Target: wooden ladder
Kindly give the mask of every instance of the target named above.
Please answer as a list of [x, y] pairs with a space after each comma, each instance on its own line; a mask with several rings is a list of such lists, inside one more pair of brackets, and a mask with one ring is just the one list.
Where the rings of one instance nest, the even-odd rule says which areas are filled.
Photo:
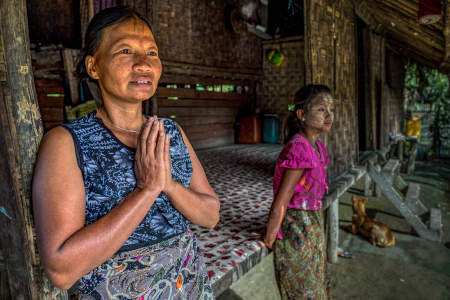
[[[419, 199], [420, 189], [420, 185], [415, 183], [406, 184], [399, 175], [400, 160], [390, 159], [382, 169], [370, 160], [367, 165], [367, 173], [370, 178], [366, 177], [365, 193], [367, 197], [371, 179], [376, 183], [376, 190], [380, 190], [386, 197], [397, 209], [414, 229], [420, 237], [430, 240], [441, 242], [442, 236], [442, 232], [441, 213], [440, 209], [433, 208], [429, 211]], [[425, 225], [420, 216], [429, 212], [429, 226]], [[399, 189], [407, 188], [405, 200], [394, 187], [395, 184]]]

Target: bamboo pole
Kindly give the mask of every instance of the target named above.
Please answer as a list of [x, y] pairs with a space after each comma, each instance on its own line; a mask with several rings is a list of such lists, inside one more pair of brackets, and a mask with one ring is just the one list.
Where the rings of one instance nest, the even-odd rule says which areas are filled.
[[35, 90], [30, 58], [26, 4], [24, 0], [11, 1], [7, 0], [0, 0], [0, 35], [3, 42], [0, 46], [4, 54], [5, 80], [1, 85], [3, 94], [0, 98], [1, 110], [1, 148], [7, 159], [7, 167], [2, 170], [6, 181], [0, 182], [4, 190], [9, 191], [3, 201], [8, 212], [9, 218], [4, 215], [0, 215], [1, 229], [2, 234], [0, 234], [9, 280], [10, 291], [12, 299], [66, 299], [68, 294], [52, 287], [43, 273], [35, 246], [33, 222], [31, 210], [31, 183], [34, 164], [39, 144], [43, 134], [43, 128]]

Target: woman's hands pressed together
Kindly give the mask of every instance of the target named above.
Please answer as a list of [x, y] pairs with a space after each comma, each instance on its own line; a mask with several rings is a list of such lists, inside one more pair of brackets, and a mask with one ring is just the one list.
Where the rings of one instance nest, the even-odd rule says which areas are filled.
[[148, 190], [154, 192], [163, 192], [168, 190], [174, 183], [171, 172], [170, 147], [170, 135], [165, 133], [164, 128], [164, 124], [162, 120], [158, 120], [156, 116], [153, 116], [146, 121], [140, 133], [135, 159], [134, 168], [137, 188], [141, 190]]

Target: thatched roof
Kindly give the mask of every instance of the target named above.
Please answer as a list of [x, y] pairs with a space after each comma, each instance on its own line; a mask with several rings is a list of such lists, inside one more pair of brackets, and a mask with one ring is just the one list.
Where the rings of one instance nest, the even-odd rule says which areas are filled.
[[357, 0], [354, 1], [356, 10], [359, 16], [363, 18], [373, 29], [386, 36], [387, 42], [393, 49], [423, 65], [438, 69], [449, 74], [450, 70], [450, 4], [448, 0], [444, 0], [442, 10], [443, 16], [439, 22], [431, 25], [423, 25], [419, 24], [418, 20], [419, 0]]

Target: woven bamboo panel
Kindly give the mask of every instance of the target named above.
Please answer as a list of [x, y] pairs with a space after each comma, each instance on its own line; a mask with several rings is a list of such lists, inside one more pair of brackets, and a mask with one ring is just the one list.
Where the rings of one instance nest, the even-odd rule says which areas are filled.
[[317, 83], [329, 85], [336, 100], [336, 118], [331, 133], [324, 137], [331, 161], [329, 169], [329, 176], [334, 177], [348, 169], [357, 160], [357, 139], [358, 135], [356, 101], [356, 31], [354, 9], [350, 1], [339, 0], [333, 1], [317, 0], [305, 1], [306, 33], [305, 39], [306, 47], [305, 59], [306, 83]]
[[277, 49], [284, 55], [284, 59], [281, 65], [278, 67], [270, 63], [266, 57], [264, 57], [263, 64], [264, 76], [263, 85], [264, 101], [257, 104], [263, 113], [275, 113], [279, 115], [281, 121], [288, 114], [288, 105], [292, 102], [295, 92], [304, 85], [305, 81], [304, 45], [303, 39], [295, 41], [264, 43], [264, 55], [272, 49]]
[[[260, 38], [248, 32], [234, 33], [227, 29], [224, 20], [224, 13], [226, 1], [213, 0], [209, 1], [193, 0], [194, 1], [173, 0], [169, 1], [156, 1], [153, 8], [156, 13], [153, 20], [157, 27], [156, 39], [160, 51], [160, 55], [163, 60], [194, 65], [211, 66], [221, 68], [233, 68], [252, 69], [259, 72], [262, 64], [261, 59], [262, 42]], [[237, 6], [242, 1], [233, 1]]]

